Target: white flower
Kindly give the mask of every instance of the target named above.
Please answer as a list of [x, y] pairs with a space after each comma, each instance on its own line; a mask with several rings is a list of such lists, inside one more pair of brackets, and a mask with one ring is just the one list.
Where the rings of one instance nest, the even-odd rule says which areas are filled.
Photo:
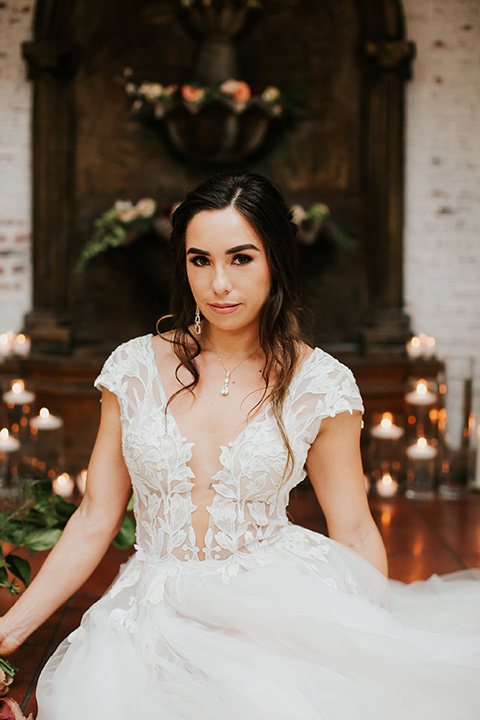
[[133, 96], [137, 94], [137, 87], [132, 83], [127, 83], [125, 87], [125, 91], [128, 95]]
[[269, 86], [264, 89], [261, 95], [261, 97], [265, 102], [270, 103], [276, 103], [280, 101], [280, 92], [278, 88], [274, 86]]
[[135, 209], [138, 217], [146, 218], [150, 218], [155, 214], [157, 207], [157, 203], [151, 198], [144, 198], [140, 199], [135, 207]]
[[304, 208], [301, 204], [296, 204], [292, 206], [293, 217], [293, 221], [298, 225], [302, 224], [301, 223], [305, 218], [306, 213]]
[[125, 212], [130, 210], [134, 207], [133, 206], [132, 202], [128, 200], [117, 200], [114, 205], [115, 209], [118, 213]]

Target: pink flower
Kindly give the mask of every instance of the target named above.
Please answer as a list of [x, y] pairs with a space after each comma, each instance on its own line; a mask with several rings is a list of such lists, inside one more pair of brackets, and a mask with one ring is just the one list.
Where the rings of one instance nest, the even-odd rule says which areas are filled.
[[220, 87], [220, 92], [232, 96], [236, 100], [240, 102], [246, 102], [250, 99], [251, 95], [251, 88], [246, 82], [233, 79], [225, 80]]
[[201, 102], [205, 96], [205, 89], [188, 85], [183, 85], [181, 89], [181, 94], [183, 99], [188, 102], [197, 103]]

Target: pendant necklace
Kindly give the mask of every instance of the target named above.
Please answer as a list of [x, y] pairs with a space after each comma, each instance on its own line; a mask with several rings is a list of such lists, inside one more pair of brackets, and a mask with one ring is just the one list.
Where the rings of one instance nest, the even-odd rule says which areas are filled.
[[224, 381], [224, 384], [221, 390], [221, 394], [226, 397], [229, 393], [229, 383], [231, 374], [256, 352], [260, 348], [257, 346], [231, 370], [227, 370], [214, 345], [210, 340], [214, 351], [216, 355], [226, 374]]

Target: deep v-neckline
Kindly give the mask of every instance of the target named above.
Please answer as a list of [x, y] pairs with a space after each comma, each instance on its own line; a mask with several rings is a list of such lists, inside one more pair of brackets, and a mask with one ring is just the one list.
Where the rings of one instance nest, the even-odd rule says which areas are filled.
[[[159, 370], [153, 343], [153, 333], [147, 336], [148, 340], [149, 352], [154, 371], [154, 378], [159, 388], [162, 399], [162, 409], [164, 409], [168, 401]], [[270, 400], [262, 410], [258, 411], [251, 420], [247, 422], [237, 434], [233, 440], [224, 445], [219, 446], [220, 450], [234, 447], [240, 439], [251, 425], [265, 419], [272, 404]], [[318, 348], [314, 348], [308, 356], [302, 363], [300, 367], [293, 377], [288, 388], [287, 395], [291, 393], [292, 387], [297, 383], [306, 367], [311, 359], [316, 353]], [[174, 427], [183, 443], [193, 448], [196, 443], [190, 442], [181, 429], [169, 404], [166, 409], [166, 413], [170, 416]]]

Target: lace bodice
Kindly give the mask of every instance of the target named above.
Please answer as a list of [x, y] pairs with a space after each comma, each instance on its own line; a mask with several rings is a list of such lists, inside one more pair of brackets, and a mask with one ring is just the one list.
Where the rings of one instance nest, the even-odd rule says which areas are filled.
[[305, 361], [291, 382], [283, 412], [285, 426], [295, 458], [295, 466], [287, 484], [281, 485], [287, 454], [269, 404], [251, 420], [231, 442], [219, 448], [221, 469], [212, 477], [213, 499], [205, 509], [209, 515], [209, 527], [203, 539], [196, 538], [191, 515], [198, 509], [191, 501], [195, 478], [189, 465], [193, 446], [181, 433], [170, 408], [165, 412], [167, 400], [158, 372], [151, 334], [127, 341], [111, 353], [95, 383], [96, 388], [106, 388], [116, 394], [120, 405], [123, 453], [133, 486], [137, 527], [137, 549], [153, 559], [170, 556], [182, 561], [200, 560], [199, 552], [208, 560], [236, 559], [241, 561], [262, 552], [281, 535], [281, 529], [288, 524], [286, 509], [289, 493], [305, 476], [305, 463], [309, 449], [319, 430], [322, 419], [344, 411], [363, 410], [361, 398], [351, 371], [328, 354], [317, 348]]

